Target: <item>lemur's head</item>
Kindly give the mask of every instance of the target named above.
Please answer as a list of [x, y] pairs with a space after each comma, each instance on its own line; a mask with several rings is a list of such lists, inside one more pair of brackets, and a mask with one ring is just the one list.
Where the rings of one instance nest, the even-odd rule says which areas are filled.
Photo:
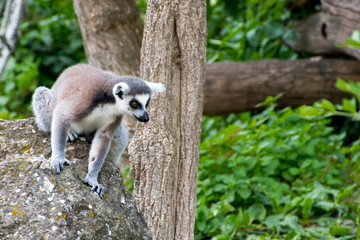
[[159, 83], [148, 82], [136, 77], [130, 76], [121, 77], [121, 82], [117, 83], [113, 88], [113, 93], [115, 97], [117, 106], [121, 112], [126, 113], [135, 117], [138, 121], [145, 122], [149, 122], [149, 117], [147, 109], [148, 105], [149, 105], [152, 94], [160, 92], [164, 92], [165, 88], [163, 84]]

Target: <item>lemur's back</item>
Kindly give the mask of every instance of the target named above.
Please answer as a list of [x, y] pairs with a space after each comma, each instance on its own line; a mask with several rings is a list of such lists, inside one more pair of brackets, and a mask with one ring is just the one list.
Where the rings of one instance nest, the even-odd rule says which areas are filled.
[[116, 75], [106, 72], [100, 70], [87, 64], [79, 64], [71, 67], [65, 70], [59, 77], [55, 83], [52, 88], [57, 100], [66, 100], [67, 98], [76, 99], [79, 101], [91, 102], [94, 96], [99, 92], [105, 92], [112, 96], [112, 87], [119, 81], [116, 81]]

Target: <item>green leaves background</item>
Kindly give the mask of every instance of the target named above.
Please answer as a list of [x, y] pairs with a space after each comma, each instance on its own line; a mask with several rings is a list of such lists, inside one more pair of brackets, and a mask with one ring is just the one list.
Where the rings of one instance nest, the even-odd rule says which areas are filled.
[[[204, 140], [201, 144], [201, 160], [199, 170], [196, 234], [196, 239], [311, 239], [319, 238], [332, 239], [344, 236], [350, 236], [345, 239], [356, 239], [357, 234], [359, 195], [358, 187], [359, 181], [358, 175], [360, 160], [358, 156], [359, 140], [351, 146], [343, 146], [344, 133], [334, 133], [334, 129], [329, 126], [330, 120], [323, 116], [301, 117], [300, 109], [291, 109], [275, 110], [275, 103], [270, 103], [268, 108], [256, 115], [244, 114], [230, 116], [224, 121], [235, 123], [223, 128], [205, 117], [203, 132]], [[210, 132], [219, 127], [221, 131], [210, 137]]]

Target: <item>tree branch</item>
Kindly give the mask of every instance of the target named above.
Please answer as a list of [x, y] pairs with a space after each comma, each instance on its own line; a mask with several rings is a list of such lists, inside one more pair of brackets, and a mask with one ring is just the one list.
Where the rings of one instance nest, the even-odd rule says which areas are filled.
[[0, 48], [1, 52], [0, 61], [0, 76], [1, 76], [9, 57], [12, 53], [14, 49], [17, 42], [17, 34], [19, 26], [25, 14], [26, 0], [7, 0], [5, 6], [5, 10], [3, 19], [1, 24], [0, 33]]
[[238, 112], [257, 110], [256, 105], [265, 100], [267, 96], [282, 93], [284, 94], [277, 102], [279, 107], [298, 106], [305, 104], [312, 104], [323, 97], [335, 102], [340, 102], [342, 98], [350, 96], [334, 87], [338, 76], [346, 80], [360, 81], [360, 62], [349, 60], [311, 59], [303, 59], [293, 61], [287, 60], [267, 60], [246, 62], [218, 63], [207, 64], [206, 69], [205, 94], [204, 115], [221, 115]]
[[302, 22], [295, 24], [294, 29], [296, 35], [296, 39], [283, 39], [288, 46], [296, 51], [304, 51], [312, 54], [331, 55], [335, 55], [344, 54], [360, 60], [360, 50], [338, 47], [337, 44], [346, 44], [348, 38], [352, 36], [353, 31], [360, 29], [360, 24], [359, 20], [360, 12], [360, 0], [347, 1], [337, 0], [322, 0], [322, 11], [318, 13], [311, 15]]

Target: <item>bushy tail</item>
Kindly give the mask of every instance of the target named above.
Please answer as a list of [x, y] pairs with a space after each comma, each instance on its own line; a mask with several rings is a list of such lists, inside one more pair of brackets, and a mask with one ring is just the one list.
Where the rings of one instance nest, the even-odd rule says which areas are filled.
[[50, 132], [51, 130], [52, 113], [54, 102], [55, 101], [54, 96], [50, 89], [49, 89], [45, 87], [38, 87], [33, 95], [32, 102], [33, 111], [35, 116], [36, 122], [40, 130], [44, 131], [45, 132]]

